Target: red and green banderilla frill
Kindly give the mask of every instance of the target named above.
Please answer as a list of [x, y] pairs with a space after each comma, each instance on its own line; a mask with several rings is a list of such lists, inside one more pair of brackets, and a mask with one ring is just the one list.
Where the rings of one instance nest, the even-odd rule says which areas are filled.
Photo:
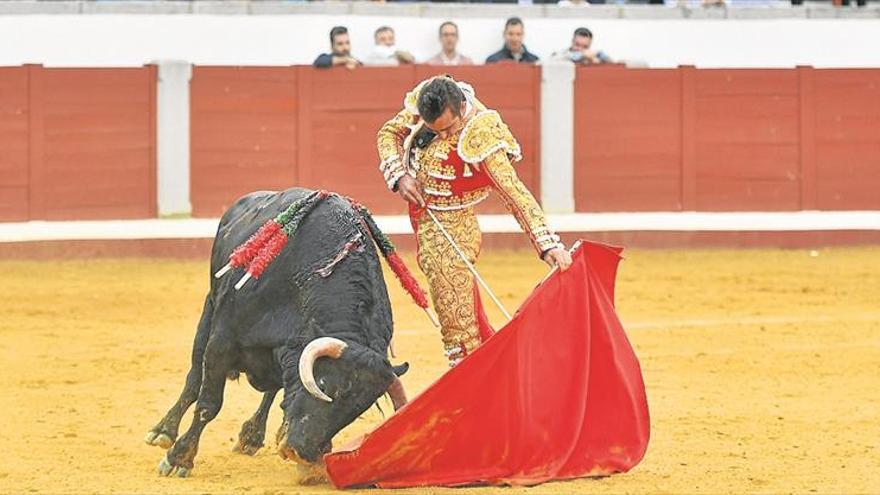
[[388, 237], [381, 231], [369, 211], [366, 207], [350, 198], [347, 198], [354, 208], [359, 214], [384, 258], [404, 289], [409, 294], [416, 304], [424, 310], [435, 327], [440, 326], [436, 316], [430, 311], [427, 296], [402, 259], [397, 253], [395, 247]]
[[216, 273], [214, 277], [219, 278], [233, 268], [247, 267], [246, 274], [235, 284], [235, 289], [239, 291], [250, 278], [258, 279], [269, 265], [278, 255], [286, 245], [289, 237], [295, 233], [302, 221], [320, 201], [329, 195], [328, 191], [321, 190], [312, 193], [296, 201], [274, 218], [266, 222], [247, 241], [236, 248], [232, 253], [227, 264]]
[[[290, 236], [294, 235], [305, 217], [316, 207], [318, 203], [332, 194], [320, 189], [294, 202], [273, 219], [266, 222], [245, 242], [234, 249], [226, 265], [215, 273], [215, 278], [220, 278], [234, 268], [246, 268], [246, 273], [235, 285], [236, 290], [241, 289], [251, 278], [258, 279], [286, 245]], [[350, 198], [346, 198], [355, 210], [397, 279], [416, 304], [424, 310], [435, 326], [439, 326], [436, 316], [430, 311], [426, 294], [398, 254], [392, 242], [381, 231], [367, 208]], [[357, 241], [353, 240], [348, 243], [330, 265], [319, 271], [322, 277], [329, 276], [334, 265], [347, 255]]]

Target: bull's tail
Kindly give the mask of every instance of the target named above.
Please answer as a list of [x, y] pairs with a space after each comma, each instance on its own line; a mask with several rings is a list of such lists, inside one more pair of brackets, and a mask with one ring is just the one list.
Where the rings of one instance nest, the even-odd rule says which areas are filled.
[[436, 321], [428, 309], [428, 302], [426, 294], [401, 258], [396, 252], [395, 247], [388, 237], [381, 231], [368, 209], [355, 201], [349, 199], [362, 218], [372, 238], [391, 269], [405, 290], [412, 298], [417, 305], [426, 310], [433, 321]]

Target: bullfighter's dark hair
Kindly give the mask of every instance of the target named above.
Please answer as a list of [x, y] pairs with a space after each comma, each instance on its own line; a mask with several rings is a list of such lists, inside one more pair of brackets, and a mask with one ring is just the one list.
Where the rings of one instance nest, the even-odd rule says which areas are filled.
[[454, 116], [461, 116], [461, 104], [464, 100], [464, 94], [454, 81], [450, 78], [446, 77], [437, 77], [425, 85], [420, 92], [417, 104], [419, 115], [423, 118], [425, 122], [432, 123], [438, 119], [444, 112], [448, 107]]

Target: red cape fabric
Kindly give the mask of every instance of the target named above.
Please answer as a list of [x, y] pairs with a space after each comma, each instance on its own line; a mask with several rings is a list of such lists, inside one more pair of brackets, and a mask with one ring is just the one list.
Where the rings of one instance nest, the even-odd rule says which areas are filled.
[[556, 273], [534, 290], [511, 321], [468, 357], [352, 447], [324, 456], [330, 481], [338, 488], [373, 485], [384, 488], [489, 484], [532, 485], [548, 481], [626, 472], [642, 460], [649, 439], [649, 416], [640, 366], [614, 310], [614, 283], [621, 249], [585, 241], [573, 255], [573, 266], [564, 273]]

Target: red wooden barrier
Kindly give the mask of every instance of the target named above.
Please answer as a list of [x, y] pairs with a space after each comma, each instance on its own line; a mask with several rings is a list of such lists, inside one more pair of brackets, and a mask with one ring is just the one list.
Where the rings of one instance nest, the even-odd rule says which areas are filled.
[[[575, 195], [577, 211], [880, 209], [880, 69], [716, 70], [579, 67], [575, 84]], [[332, 189], [359, 198], [379, 213], [403, 213], [403, 201], [386, 191], [376, 168], [375, 133], [382, 122], [399, 110], [403, 94], [417, 82], [444, 69], [474, 85], [481, 100], [500, 111], [523, 146], [525, 157], [517, 171], [532, 191], [539, 191], [540, 69], [534, 66], [506, 66], [436, 68], [425, 66], [322, 71], [307, 67], [195, 67], [191, 90], [191, 196], [195, 216], [216, 216], [243, 192], [299, 185]], [[45, 69], [41, 65], [0, 69], [0, 220], [139, 218], [156, 216], [155, 109], [156, 69]], [[482, 211], [503, 211], [498, 202], [489, 202]]]
[[20, 221], [27, 220], [29, 216], [29, 195], [30, 181], [29, 154], [28, 69], [23, 67], [0, 68], [0, 221]]
[[[214, 67], [195, 67], [191, 86], [192, 126], [192, 169], [191, 196], [194, 216], [217, 216], [241, 194], [258, 189], [280, 189], [296, 185], [305, 187], [330, 189], [357, 198], [379, 214], [405, 213], [405, 205], [399, 197], [387, 191], [379, 171], [375, 140], [379, 127], [401, 109], [404, 94], [420, 81], [439, 72], [435, 67], [417, 66], [400, 68], [367, 68], [356, 70], [321, 70], [308, 67], [246, 68]], [[540, 74], [538, 67], [508, 67], [452, 68], [451, 74], [474, 85], [479, 97], [490, 106], [500, 111], [523, 146], [525, 157], [518, 170], [525, 183], [537, 193], [539, 168]], [[482, 211], [501, 211], [503, 207], [491, 201]]]
[[682, 103], [681, 76], [677, 70], [598, 68], [600, 70], [578, 70], [575, 87], [574, 157], [576, 210], [581, 211], [681, 210]]
[[300, 106], [297, 91], [298, 73], [294, 67], [194, 67], [191, 83], [191, 198], [194, 216], [219, 216], [239, 195], [256, 190], [277, 189], [280, 185], [296, 183], [297, 175], [298, 113]]
[[815, 173], [814, 184], [816, 209], [880, 209], [880, 69], [823, 70], [814, 70], [813, 85], [814, 97], [815, 141], [813, 145]]
[[47, 69], [40, 66], [0, 69], [0, 220], [46, 219], [50, 220], [81, 219], [147, 218], [156, 216], [155, 109], [156, 72], [154, 67], [125, 69]]
[[619, 67], [578, 68], [575, 86], [575, 194], [577, 211], [697, 210], [702, 211], [768, 211], [814, 209], [880, 209], [880, 88], [880, 70], [726, 69], [629, 70]]

